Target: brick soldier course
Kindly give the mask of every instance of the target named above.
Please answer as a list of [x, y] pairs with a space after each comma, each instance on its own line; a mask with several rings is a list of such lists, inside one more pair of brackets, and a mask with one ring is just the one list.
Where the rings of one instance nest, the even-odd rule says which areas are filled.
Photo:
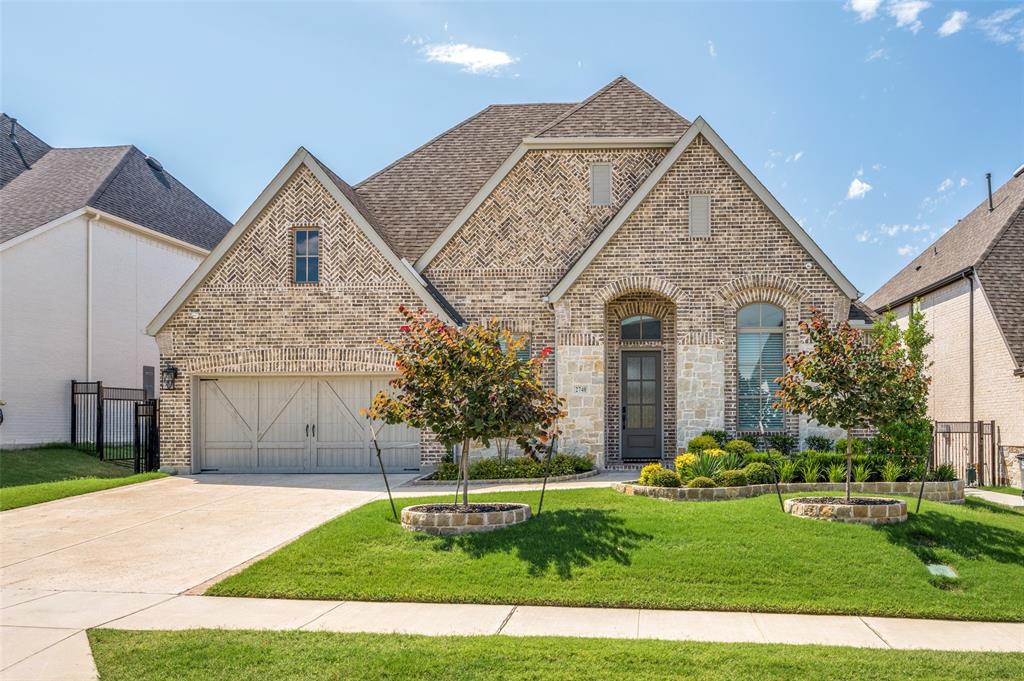
[[[667, 459], [705, 428], [737, 429], [736, 311], [752, 302], [770, 303], [783, 309], [785, 351], [800, 348], [798, 323], [818, 307], [833, 319], [847, 319], [858, 293], [702, 118], [691, 123], [622, 77], [579, 104], [510, 105], [489, 107], [356, 186], [348, 185], [305, 150], [300, 150], [150, 327], [162, 351], [162, 366], [177, 368], [176, 386], [161, 393], [162, 465], [183, 470], [198, 470], [202, 453], [195, 434], [196, 385], [203, 376], [388, 375], [394, 362], [375, 342], [398, 332], [398, 304], [426, 308], [452, 324], [497, 319], [514, 332], [530, 336], [532, 352], [553, 346], [555, 361], [547, 363], [545, 378], [567, 401], [563, 448], [592, 456], [601, 467], [623, 464], [621, 375], [622, 351], [655, 350], [661, 357], [661, 458]], [[306, 227], [320, 229], [320, 276], [317, 284], [296, 284], [292, 277], [293, 230]], [[620, 321], [635, 314], [651, 315], [663, 323], [660, 340], [635, 342], [619, 338]], [[689, 196], [710, 196], [710, 236], [689, 236]], [[594, 164], [609, 164], [612, 177], [610, 205], [592, 205], [591, 174]], [[426, 432], [419, 443], [422, 464], [438, 461], [442, 451]], [[796, 415], [785, 415], [784, 429], [794, 436], [806, 436], [813, 428]]]

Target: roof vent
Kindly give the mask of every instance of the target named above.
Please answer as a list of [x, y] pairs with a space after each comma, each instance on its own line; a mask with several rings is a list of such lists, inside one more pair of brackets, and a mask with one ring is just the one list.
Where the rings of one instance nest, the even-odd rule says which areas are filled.
[[1014, 171], [1013, 176], [1015, 177], [1019, 177], [1024, 174], [1024, 164], [1022, 164]]
[[152, 157], [147, 155], [145, 158], [146, 163], [155, 170], [159, 172], [163, 172], [164, 170], [162, 164], [156, 159]]

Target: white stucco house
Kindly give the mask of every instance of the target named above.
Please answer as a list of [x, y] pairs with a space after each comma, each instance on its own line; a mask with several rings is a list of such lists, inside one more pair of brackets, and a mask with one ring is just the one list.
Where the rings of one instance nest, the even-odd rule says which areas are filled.
[[78, 148], [52, 148], [5, 114], [0, 114], [0, 398], [5, 419], [0, 427], [0, 448], [69, 440], [70, 432], [70, 380], [101, 381], [110, 386], [144, 388], [158, 392], [159, 353], [155, 341], [142, 330], [231, 226], [228, 221], [178, 181], [157, 162], [133, 146]]

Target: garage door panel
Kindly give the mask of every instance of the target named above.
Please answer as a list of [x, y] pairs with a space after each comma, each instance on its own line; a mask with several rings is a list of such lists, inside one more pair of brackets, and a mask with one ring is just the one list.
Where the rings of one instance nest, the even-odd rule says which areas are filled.
[[300, 446], [289, 447], [273, 446], [260, 446], [258, 450], [257, 468], [264, 470], [289, 471], [301, 472], [305, 469], [308, 450], [304, 443]]
[[240, 390], [240, 386], [221, 386], [217, 381], [203, 381], [202, 386], [205, 399], [204, 430], [207, 442], [224, 444], [244, 442], [251, 446], [252, 441], [255, 407], [255, 397], [251, 398]]
[[317, 445], [315, 465], [318, 472], [366, 472], [371, 469], [372, 462], [365, 444], [361, 443], [347, 446], [334, 446], [322, 443]]
[[259, 443], [264, 444], [269, 443], [292, 444], [303, 448], [309, 435], [307, 428], [311, 423], [308, 411], [308, 381], [301, 379], [260, 380], [258, 384], [259, 426]]

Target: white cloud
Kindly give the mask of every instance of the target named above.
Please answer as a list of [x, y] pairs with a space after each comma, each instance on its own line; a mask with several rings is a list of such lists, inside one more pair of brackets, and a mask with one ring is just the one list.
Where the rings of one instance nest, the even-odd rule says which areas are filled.
[[870, 237], [870, 233], [867, 229], [855, 236], [856, 241], [863, 243], [868, 241]]
[[426, 57], [428, 61], [461, 66], [464, 72], [476, 74], [495, 74], [519, 60], [503, 51], [472, 46], [462, 43], [431, 44], [421, 49], [421, 53]]
[[870, 52], [869, 52], [864, 61], [869, 63], [886, 57], [886, 52], [885, 48], [879, 48]]
[[931, 3], [926, 0], [899, 0], [888, 5], [888, 12], [896, 21], [897, 27], [906, 28], [915, 34], [921, 29], [923, 25], [919, 19], [921, 12], [930, 7]]
[[713, 41], [709, 40], [707, 42], [707, 47], [709, 56], [713, 58], [717, 56], [717, 52]]
[[950, 36], [960, 31], [966, 23], [968, 16], [968, 11], [957, 10], [952, 12], [940, 27], [937, 32], [939, 36], [944, 37]]
[[927, 224], [897, 224], [893, 225], [881, 224], [878, 229], [879, 234], [890, 237], [905, 233], [916, 234], [928, 231], [931, 227]]
[[881, 4], [881, 0], [849, 0], [844, 7], [847, 11], [852, 11], [857, 13], [860, 21], [868, 21], [876, 16], [878, 9]]
[[959, 186], [962, 188], [968, 185], [969, 183], [968, 179], [964, 177], [961, 177], [959, 182]]
[[953, 180], [950, 178], [945, 178], [940, 184], [937, 189], [938, 192], [943, 192], [953, 187]]
[[867, 182], [862, 181], [858, 178], [854, 178], [849, 185], [846, 199], [858, 199], [862, 198], [874, 188]]
[[774, 162], [770, 160], [766, 160], [764, 163], [764, 168], [767, 169], [771, 169], [775, 167], [775, 163]]
[[786, 163], [797, 162], [802, 158], [804, 152], [802, 150], [790, 155], [786, 159]]
[[577, 68], [580, 69], [582, 68], [582, 60], [577, 60]]
[[977, 25], [991, 41], [1000, 44], [1007, 44], [1015, 42], [1019, 50], [1024, 51], [1024, 18], [1016, 19], [1024, 11], [1023, 7], [1012, 7], [997, 11], [988, 17], [978, 21]]
[[917, 248], [909, 244], [906, 244], [897, 248], [897, 253], [901, 256], [907, 256], [916, 253]]
[[885, 167], [880, 163], [876, 163], [871, 166], [872, 170], [877, 171], [875, 172], [879, 171]]

